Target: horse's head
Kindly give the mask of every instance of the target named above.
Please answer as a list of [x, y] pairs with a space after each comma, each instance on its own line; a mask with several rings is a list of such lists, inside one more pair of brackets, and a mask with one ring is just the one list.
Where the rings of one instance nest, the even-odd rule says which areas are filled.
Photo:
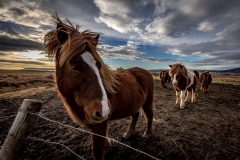
[[[49, 55], [54, 55], [56, 58], [56, 82], [60, 96], [64, 100], [65, 104], [70, 108], [71, 112], [78, 112], [70, 114], [75, 114], [89, 124], [100, 123], [104, 121], [108, 118], [110, 111], [110, 105], [100, 72], [102, 66], [102, 62], [97, 55], [97, 51], [96, 47], [98, 43], [99, 34], [92, 32], [88, 31], [80, 32], [76, 29], [68, 25], [64, 24], [60, 21], [54, 34], [50, 35], [50, 33], [45, 36], [45, 47]], [[56, 53], [52, 53], [51, 46], [51, 40], [55, 40], [58, 45], [57, 50], [55, 46]], [[81, 115], [82, 117], [78, 116]]]
[[183, 77], [187, 78], [187, 69], [181, 64], [175, 64], [173, 65], [169, 65], [170, 67], [169, 75], [171, 76], [173, 86], [174, 85], [178, 85], [180, 79]]

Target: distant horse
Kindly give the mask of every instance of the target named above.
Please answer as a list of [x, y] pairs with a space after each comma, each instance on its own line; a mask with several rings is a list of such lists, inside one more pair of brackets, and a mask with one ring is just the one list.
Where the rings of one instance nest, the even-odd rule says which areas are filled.
[[[131, 122], [128, 130], [124, 133], [124, 137], [128, 138], [134, 134], [137, 120], [139, 116], [139, 110], [142, 109], [144, 113], [147, 123], [147, 127], [144, 133], [144, 136], [152, 135], [153, 129], [152, 125], [153, 117], [154, 80], [150, 72], [140, 68], [131, 68], [119, 73], [111, 71], [99, 56], [97, 48], [99, 33], [87, 31], [79, 32], [79, 25], [75, 29], [73, 26], [68, 20], [69, 24], [63, 23], [57, 15], [56, 18], [56, 29], [48, 32], [45, 36], [44, 43], [46, 52], [50, 58], [55, 58], [55, 69], [56, 83], [59, 95], [64, 103], [66, 109], [72, 120], [82, 126], [86, 127], [96, 134], [103, 136], [107, 136], [107, 125], [109, 120], [119, 119], [131, 116]], [[92, 149], [95, 160], [102, 160], [107, 149], [110, 145], [108, 139], [100, 137], [96, 135], [91, 135], [92, 139]]]
[[201, 86], [200, 91], [201, 89], [203, 93], [207, 93], [208, 91], [208, 84], [209, 86], [212, 81], [212, 78], [210, 73], [208, 71], [204, 71], [201, 75], [199, 81], [201, 82]]
[[[175, 64], [173, 65], [169, 65], [170, 67], [170, 69], [169, 73], [172, 79], [172, 83], [176, 92], [176, 103], [177, 105], [180, 101], [180, 108], [184, 108], [185, 106], [185, 101], [189, 101], [191, 97], [191, 102], [194, 102], [195, 100], [195, 92], [198, 82], [199, 73], [195, 70], [194, 72], [189, 70], [187, 70], [185, 66], [181, 64]], [[187, 95], [185, 99], [185, 96], [187, 90]]]
[[119, 72], [123, 71], [125, 70], [121, 67], [119, 68], [117, 68], [116, 71]]
[[160, 72], [160, 73], [161, 87], [166, 88], [167, 87], [165, 83], [168, 82], [170, 82], [170, 78], [169, 74], [167, 70], [164, 70]]

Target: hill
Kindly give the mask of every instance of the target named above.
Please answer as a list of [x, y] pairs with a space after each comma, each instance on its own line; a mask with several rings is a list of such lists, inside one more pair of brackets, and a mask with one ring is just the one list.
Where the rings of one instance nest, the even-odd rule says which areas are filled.
[[[233, 68], [235, 69], [221, 70], [208, 70], [207, 71], [219, 73], [240, 73], [240, 68]], [[158, 69], [154, 70], [148, 70], [149, 72], [154, 73], [159, 73], [163, 70], [165, 70], [167, 69]], [[202, 72], [207, 70], [198, 70], [196, 71]], [[168, 68], [167, 71], [168, 70], [169, 70]]]

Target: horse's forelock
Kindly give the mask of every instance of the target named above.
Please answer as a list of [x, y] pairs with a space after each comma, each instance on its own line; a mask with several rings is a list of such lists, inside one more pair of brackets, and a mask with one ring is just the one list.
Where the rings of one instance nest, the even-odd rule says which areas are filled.
[[185, 76], [186, 77], [188, 77], [188, 72], [185, 66], [181, 64], [176, 64], [172, 65], [172, 67], [170, 69], [169, 73], [171, 76], [177, 73], [179, 73]]

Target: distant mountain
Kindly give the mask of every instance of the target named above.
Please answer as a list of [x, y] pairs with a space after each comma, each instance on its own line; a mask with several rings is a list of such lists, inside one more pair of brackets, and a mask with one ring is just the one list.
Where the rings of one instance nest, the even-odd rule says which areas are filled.
[[217, 72], [222, 72], [227, 73], [225, 72], [232, 73], [240, 73], [240, 68], [236, 68], [232, 69], [219, 71]]
[[56, 69], [54, 68], [25, 68], [22, 70], [29, 70], [29, 71], [31, 70], [34, 71], [32, 70], [37, 71], [54, 71]]
[[[233, 68], [235, 69], [221, 70], [196, 70], [200, 72], [206, 71], [220, 73], [240, 73], [240, 68]], [[169, 70], [167, 69], [158, 69], [154, 70], [148, 70], [149, 72], [154, 73], [159, 73], [163, 70]]]

